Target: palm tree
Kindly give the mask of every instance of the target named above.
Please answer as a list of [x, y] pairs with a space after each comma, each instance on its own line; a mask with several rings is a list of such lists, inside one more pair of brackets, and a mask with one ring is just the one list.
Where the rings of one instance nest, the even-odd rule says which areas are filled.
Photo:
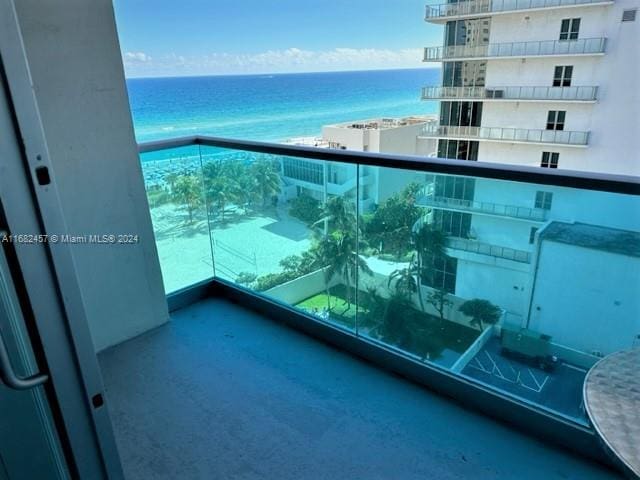
[[324, 274], [325, 278], [325, 289], [327, 296], [328, 309], [330, 309], [330, 300], [329, 283], [338, 275], [345, 281], [347, 289], [346, 300], [347, 305], [346, 312], [351, 306], [351, 288], [355, 283], [358, 272], [373, 276], [373, 273], [366, 261], [357, 254], [357, 240], [355, 234], [350, 232], [336, 231], [320, 239], [315, 251], [317, 264], [325, 268]]
[[263, 201], [263, 206], [267, 206], [267, 199], [280, 192], [281, 190], [280, 184], [281, 180], [278, 171], [273, 162], [265, 159], [261, 159], [252, 164], [252, 169], [256, 184], [256, 188]]
[[164, 177], [165, 182], [169, 184], [170, 190], [174, 190], [175, 184], [180, 175], [176, 172], [175, 171], [168, 174]]
[[409, 297], [418, 292], [418, 274], [417, 265], [415, 261], [415, 254], [414, 254], [408, 267], [407, 267], [393, 271], [389, 276], [388, 281], [388, 287], [390, 287], [392, 282], [395, 281], [395, 286], [396, 290], [402, 291]]
[[484, 329], [484, 323], [494, 325], [500, 319], [502, 312], [500, 308], [487, 300], [481, 299], [473, 299], [465, 302], [459, 307], [459, 311], [463, 313], [466, 316], [471, 317], [470, 324], [478, 327], [482, 333]]
[[341, 231], [346, 232], [355, 230], [357, 222], [353, 204], [342, 196], [336, 196], [328, 199], [323, 206], [320, 219], [311, 226], [315, 226], [321, 223], [325, 223], [325, 234], [335, 231]]
[[178, 202], [184, 205], [188, 212], [189, 218], [189, 223], [193, 223], [193, 214], [203, 201], [202, 185], [199, 178], [193, 175], [182, 175], [176, 181], [172, 194], [174, 199]]
[[207, 163], [204, 165], [203, 170], [204, 183], [206, 192], [207, 203], [209, 207], [215, 206], [220, 211], [222, 221], [224, 221], [226, 209], [229, 203], [243, 203], [248, 190], [250, 193], [254, 190], [251, 186], [248, 188], [240, 182], [246, 181], [247, 174], [246, 167], [239, 161], [220, 160]]
[[[443, 231], [434, 227], [432, 224], [424, 223], [414, 232], [413, 239], [417, 254], [417, 270], [419, 278], [421, 279], [426, 277], [426, 283], [431, 286], [434, 286], [435, 266], [436, 262], [442, 261], [446, 261], [446, 244], [447, 238]], [[424, 311], [424, 302], [422, 294], [422, 289], [418, 287], [418, 295], [422, 311]], [[420, 280], [419, 284], [423, 283]]]

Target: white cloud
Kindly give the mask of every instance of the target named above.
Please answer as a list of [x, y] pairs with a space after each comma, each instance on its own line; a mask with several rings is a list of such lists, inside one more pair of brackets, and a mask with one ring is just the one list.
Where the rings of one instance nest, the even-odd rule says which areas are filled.
[[296, 47], [282, 50], [271, 50], [250, 54], [213, 53], [199, 56], [184, 56], [173, 54], [153, 58], [142, 52], [126, 52], [123, 56], [127, 76], [159, 76], [272, 73], [385, 69], [402, 68], [414, 68], [422, 66], [422, 49], [417, 48], [393, 50], [389, 49], [370, 49], [336, 48], [329, 50], [303, 50]]
[[137, 65], [151, 62], [152, 58], [148, 55], [143, 52], [127, 52], [123, 55], [123, 59], [125, 67], [129, 67]]

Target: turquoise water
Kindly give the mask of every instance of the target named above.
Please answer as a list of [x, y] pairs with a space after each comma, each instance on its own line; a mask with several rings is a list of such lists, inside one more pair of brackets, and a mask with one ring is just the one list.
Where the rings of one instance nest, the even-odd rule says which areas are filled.
[[205, 134], [223, 137], [270, 141], [281, 141], [291, 137], [320, 135], [322, 125], [379, 117], [390, 117], [436, 113], [437, 103], [420, 101], [421, 87], [428, 85], [437, 85], [440, 73], [439, 69], [424, 69], [294, 74], [133, 79], [127, 80], [137, 142], [190, 135]]

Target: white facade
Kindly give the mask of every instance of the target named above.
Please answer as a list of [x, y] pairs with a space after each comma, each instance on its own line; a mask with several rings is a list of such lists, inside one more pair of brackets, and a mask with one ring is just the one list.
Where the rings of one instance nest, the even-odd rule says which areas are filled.
[[[352, 165], [332, 163], [328, 165], [321, 161], [297, 159], [298, 169], [286, 169], [283, 164], [284, 200], [288, 200], [304, 193], [324, 202], [328, 196], [337, 195], [354, 199], [358, 193], [356, 187], [360, 186], [359, 203], [359, 211], [367, 211], [401, 189], [409, 183], [421, 180], [421, 176], [409, 171], [397, 170], [391, 175], [388, 170], [375, 167], [363, 166], [358, 170]], [[433, 124], [437, 119], [433, 116], [416, 116], [404, 118], [372, 119], [333, 125], [323, 126], [322, 138], [301, 138], [289, 140], [291, 143], [328, 148], [375, 152], [392, 152], [398, 154], [427, 156], [436, 154], [436, 139], [419, 137], [426, 124]], [[304, 168], [318, 169], [319, 175], [311, 181]]]
[[[463, 103], [481, 113], [474, 118], [441, 115], [442, 125], [423, 134], [447, 145], [451, 140], [477, 142], [476, 156], [471, 160], [542, 167], [543, 152], [559, 153], [557, 168], [637, 176], [640, 172], [637, 143], [640, 132], [640, 99], [637, 82], [640, 75], [637, 46], [640, 42], [640, 20], [622, 22], [623, 11], [639, 8], [639, 0], [618, 0], [589, 5], [577, 0], [576, 5], [492, 12], [493, 3], [471, 0], [427, 8], [427, 21], [447, 24], [443, 49], [425, 52], [425, 59], [459, 62], [460, 51], [476, 64], [476, 75], [468, 63], [447, 66], [452, 71], [462, 66], [463, 78], [443, 75], [443, 87], [426, 87], [422, 98], [440, 100], [447, 109]], [[469, 230], [452, 235], [448, 255], [457, 259], [455, 296], [486, 299], [506, 310], [506, 321], [553, 336], [553, 342], [587, 353], [608, 353], [632, 346], [640, 334], [640, 306], [637, 300], [639, 258], [633, 254], [613, 253], [569, 243], [556, 243], [543, 236], [547, 228], [558, 223], [595, 225], [611, 236], [620, 229], [631, 237], [640, 231], [640, 213], [633, 197], [565, 188], [477, 179], [471, 199], [453, 194], [451, 198], [430, 198], [424, 206], [471, 217]], [[545, 48], [567, 48], [571, 41], [578, 48], [582, 40], [606, 38], [604, 51], [574, 51], [560, 55], [538, 54], [545, 49], [533, 43], [524, 46], [518, 42], [545, 42]], [[566, 111], [562, 130], [555, 132], [547, 126], [549, 111]], [[577, 36], [561, 38], [562, 23], [567, 19], [581, 19]], [[481, 25], [489, 29], [489, 40], [469, 37], [468, 30]], [[556, 67], [572, 66], [569, 82], [557, 84]], [[586, 132], [586, 142], [561, 143], [569, 132]], [[450, 156], [451, 149], [439, 148], [439, 156]], [[487, 13], [473, 14], [481, 4]], [[495, 55], [498, 51], [518, 54]]]
[[[486, 76], [483, 87], [490, 90], [506, 87], [552, 87], [555, 66], [573, 66], [570, 87], [597, 87], [596, 100], [592, 102], [513, 99], [488, 100], [470, 98], [466, 100], [482, 101], [481, 127], [545, 130], [549, 110], [566, 111], [564, 131], [588, 132], [587, 145], [569, 146], [563, 144], [501, 141], [493, 139], [479, 139], [477, 161], [540, 166], [543, 151], [559, 153], [558, 168], [574, 170], [633, 175], [640, 175], [636, 141], [629, 141], [639, 135], [640, 97], [636, 78], [640, 78], [640, 63], [637, 59], [637, 46], [640, 42], [639, 21], [622, 22], [623, 11], [638, 8], [639, 0], [618, 0], [596, 4], [568, 6], [489, 13], [474, 17], [454, 15], [427, 20], [438, 22], [490, 17], [490, 45], [518, 42], [559, 41], [562, 20], [580, 18], [580, 25], [576, 42], [586, 39], [606, 38], [604, 53], [553, 55], [522, 55], [497, 58], [486, 55]], [[476, 0], [461, 2], [471, 6]], [[460, 138], [453, 136], [440, 136], [440, 138]], [[450, 97], [442, 97], [442, 101], [450, 101]], [[482, 54], [474, 59], [482, 60]]]

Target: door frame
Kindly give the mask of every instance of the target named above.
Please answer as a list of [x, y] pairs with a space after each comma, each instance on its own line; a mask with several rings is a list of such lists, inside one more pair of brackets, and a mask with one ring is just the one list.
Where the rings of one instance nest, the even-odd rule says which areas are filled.
[[[71, 245], [51, 242], [27, 243], [13, 242], [11, 247], [22, 275], [24, 289], [31, 307], [31, 319], [39, 337], [33, 346], [45, 361], [50, 381], [49, 390], [58, 409], [65, 431], [60, 436], [65, 443], [70, 470], [83, 479], [124, 478], [106, 401], [101, 373], [91, 337]], [[6, 222], [10, 234], [57, 235], [68, 233], [54, 172], [51, 163], [13, 0], [0, 0], [0, 131], [10, 134], [0, 136], [0, 189]]]

